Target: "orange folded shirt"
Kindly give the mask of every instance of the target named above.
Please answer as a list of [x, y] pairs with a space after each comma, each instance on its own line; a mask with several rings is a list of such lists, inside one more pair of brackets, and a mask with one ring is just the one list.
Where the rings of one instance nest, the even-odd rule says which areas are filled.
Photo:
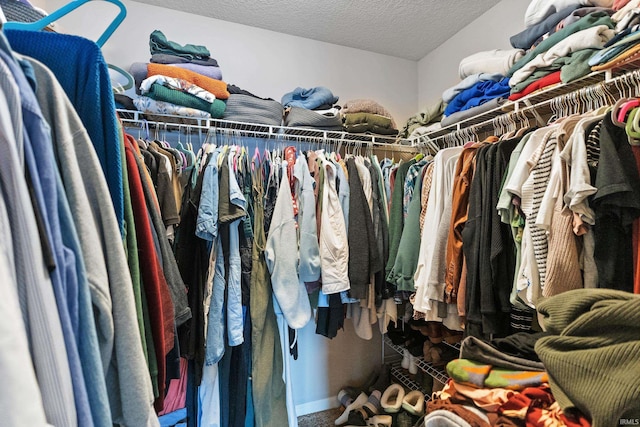
[[210, 78], [189, 70], [162, 64], [150, 63], [146, 66], [148, 71], [147, 78], [156, 75], [162, 75], [174, 78], [180, 78], [196, 85], [210, 92], [218, 99], [225, 100], [229, 98], [230, 94], [227, 88], [227, 83], [222, 81]]

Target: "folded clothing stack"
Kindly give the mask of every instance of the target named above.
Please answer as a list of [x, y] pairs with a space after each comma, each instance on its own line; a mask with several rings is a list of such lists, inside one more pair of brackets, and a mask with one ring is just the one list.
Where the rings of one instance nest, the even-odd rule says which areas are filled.
[[231, 94], [227, 100], [223, 119], [233, 121], [255, 123], [267, 125], [280, 126], [282, 122], [283, 112], [283, 107], [281, 103], [270, 99], [263, 99], [255, 96], [234, 86]]
[[459, 65], [459, 75], [460, 79], [464, 79], [472, 75], [481, 73], [505, 75], [513, 65], [515, 63], [524, 56], [525, 52], [521, 49], [511, 49], [507, 50], [495, 49], [494, 50], [479, 52], [463, 59]]
[[222, 76], [216, 60], [210, 56], [210, 52], [205, 46], [188, 44], [182, 45], [168, 40], [161, 31], [156, 30], [151, 33], [149, 43], [152, 63], [133, 63], [130, 68], [130, 74], [134, 77], [137, 94], [142, 95], [133, 101], [138, 110], [151, 114], [166, 114], [204, 118], [222, 118], [226, 105], [224, 101], [230, 96], [226, 83], [222, 81]]
[[[229, 93], [226, 83], [220, 80], [216, 80], [188, 69], [162, 64], [148, 63], [134, 63], [129, 70], [134, 78], [141, 97], [134, 101], [146, 113], [183, 115], [191, 117], [222, 118], [226, 107], [224, 100], [228, 99]], [[206, 113], [204, 114], [194, 113], [191, 109]]]
[[[567, 83], [589, 74], [591, 70], [590, 63], [615, 36], [615, 24], [612, 16], [613, 10], [600, 7], [583, 7], [577, 4], [568, 4], [561, 10], [546, 16], [542, 22], [538, 23], [512, 38], [512, 42], [520, 37], [532, 39], [543, 31], [549, 30], [541, 36], [542, 40], [513, 65], [507, 74], [510, 78], [511, 92], [510, 100], [517, 99], [544, 86], [535, 82], [541, 79], [560, 71], [560, 79], [561, 83]], [[609, 4], [605, 2], [596, 3], [590, 0], [590, 5], [600, 6]], [[550, 80], [545, 78], [545, 83], [549, 84]], [[531, 33], [527, 37], [526, 30]], [[557, 21], [556, 26], [551, 24]]]
[[598, 52], [589, 59], [588, 64], [596, 71], [608, 69], [617, 65], [621, 65], [625, 62], [636, 59], [640, 50], [640, 23], [626, 29], [619, 33], [606, 44], [604, 49]]
[[388, 117], [371, 113], [357, 112], [359, 113], [352, 113], [344, 114], [344, 128], [347, 132], [354, 133], [371, 133], [383, 135], [397, 135], [398, 131], [394, 128], [392, 119]]
[[396, 124], [390, 112], [376, 101], [368, 99], [355, 99], [349, 101], [344, 104], [342, 110], [344, 127], [346, 131], [354, 133], [363, 133], [367, 132], [385, 135], [397, 135], [398, 133]]
[[[210, 52], [205, 46], [188, 44], [182, 45], [168, 40], [161, 31], [156, 30], [151, 33], [149, 44], [152, 57], [150, 62], [162, 64], [171, 64], [185, 68], [190, 68], [183, 65], [197, 65], [212, 68], [217, 68], [219, 73], [219, 66], [217, 61], [210, 56]], [[214, 73], [217, 71], [209, 71]]]
[[[574, 79], [590, 72], [590, 68], [585, 63], [596, 51], [603, 48], [606, 43], [614, 37], [614, 30], [608, 25], [599, 25], [589, 27], [569, 35], [545, 51], [532, 58], [529, 62], [513, 73], [510, 79], [510, 86], [515, 87], [525, 82], [538, 70], [542, 70], [546, 75], [563, 68], [581, 70], [577, 72], [572, 72], [569, 78]], [[570, 56], [573, 61], [566, 61]], [[513, 92], [518, 92], [517, 88]], [[528, 85], [530, 81], [523, 86]]]
[[325, 110], [310, 110], [299, 107], [291, 107], [286, 110], [284, 125], [288, 127], [296, 127], [311, 128], [330, 131], [342, 131], [342, 120], [339, 108], [333, 108]]
[[308, 89], [298, 87], [291, 92], [285, 94], [282, 98], [282, 105], [286, 108], [284, 122], [284, 126], [311, 128], [326, 130], [341, 130], [342, 125], [339, 111], [340, 107], [336, 105], [339, 98], [332, 93], [328, 88], [320, 86]]
[[495, 98], [506, 97], [510, 94], [509, 78], [502, 78], [499, 80], [479, 80], [470, 87], [457, 94], [448, 104], [444, 111], [444, 116], [450, 116], [455, 113], [477, 107]]
[[438, 100], [413, 116], [409, 118], [399, 135], [404, 138], [410, 138], [425, 133], [438, 127], [444, 111], [444, 104], [442, 99], [438, 99]]
[[603, 8], [612, 8], [615, 0], [533, 0], [529, 5], [525, 13], [524, 23], [526, 28], [531, 28], [542, 22], [547, 18], [562, 10], [572, 7], [575, 9], [589, 6]]

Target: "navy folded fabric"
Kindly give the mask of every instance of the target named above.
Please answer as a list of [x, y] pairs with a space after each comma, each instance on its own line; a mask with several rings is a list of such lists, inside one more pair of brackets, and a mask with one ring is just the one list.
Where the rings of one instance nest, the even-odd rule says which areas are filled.
[[542, 36], [553, 30], [556, 26], [559, 23], [579, 7], [578, 5], [571, 5], [549, 16], [539, 23], [526, 29], [510, 38], [511, 45], [515, 48], [523, 49], [527, 50], [531, 48], [536, 41]]

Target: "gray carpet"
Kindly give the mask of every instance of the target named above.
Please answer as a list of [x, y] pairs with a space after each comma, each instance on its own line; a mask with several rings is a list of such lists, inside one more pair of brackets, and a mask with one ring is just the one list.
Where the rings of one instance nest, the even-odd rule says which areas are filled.
[[310, 414], [298, 417], [298, 427], [335, 427], [334, 421], [339, 417], [342, 411], [341, 408], [337, 408], [319, 412]]

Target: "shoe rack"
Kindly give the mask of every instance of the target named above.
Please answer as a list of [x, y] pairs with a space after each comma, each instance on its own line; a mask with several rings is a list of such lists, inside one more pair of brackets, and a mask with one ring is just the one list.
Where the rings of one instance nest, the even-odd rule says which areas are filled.
[[394, 380], [408, 390], [417, 390], [421, 392], [425, 395], [425, 400], [429, 400], [431, 395], [431, 390], [427, 390], [420, 384], [412, 379], [407, 373], [401, 366], [401, 362], [398, 361], [391, 364], [391, 375]]
[[[449, 378], [444, 368], [445, 367], [437, 367], [430, 363], [425, 362], [421, 356], [416, 358], [418, 368], [442, 384], [446, 384]], [[402, 357], [404, 351], [404, 347], [394, 344], [386, 335], [384, 338], [384, 344], [392, 350]], [[398, 368], [402, 374], [406, 376], [398, 363]], [[451, 345], [453, 348], [457, 348], [459, 351], [459, 346]], [[420, 389], [420, 386], [416, 384], [417, 388], [413, 389]]]

